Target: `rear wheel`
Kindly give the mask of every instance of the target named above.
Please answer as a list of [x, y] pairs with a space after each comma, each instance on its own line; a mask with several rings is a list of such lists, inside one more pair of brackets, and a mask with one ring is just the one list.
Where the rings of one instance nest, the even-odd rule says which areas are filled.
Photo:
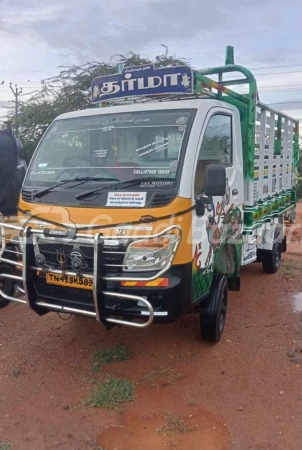
[[[1, 276], [1, 274], [7, 274], [14, 275], [14, 268], [11, 266], [7, 264], [0, 264], [0, 290], [5, 294], [9, 296], [13, 296], [15, 288], [15, 282], [13, 279], [9, 279]], [[2, 308], [8, 304], [9, 300], [5, 299], [0, 293], [0, 308]]]
[[204, 340], [212, 342], [217, 342], [221, 339], [226, 320], [228, 292], [228, 283], [225, 275], [217, 274], [213, 281], [210, 295], [208, 299], [200, 305], [200, 328], [201, 336]]

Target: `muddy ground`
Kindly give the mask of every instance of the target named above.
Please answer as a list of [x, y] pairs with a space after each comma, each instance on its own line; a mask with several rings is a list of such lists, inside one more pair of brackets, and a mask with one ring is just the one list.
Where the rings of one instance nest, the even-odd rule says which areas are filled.
[[[242, 269], [242, 291], [230, 293], [227, 325], [221, 342], [213, 345], [200, 341], [198, 329], [198, 316], [188, 315], [175, 323], [167, 325], [154, 325], [144, 331], [127, 328], [116, 328], [108, 332], [92, 319], [77, 317], [64, 321], [54, 313], [39, 317], [22, 305], [12, 304], [0, 311], [0, 443], [9, 442], [13, 450], [42, 450], [47, 449], [76, 450], [176, 449], [181, 450], [289, 450], [302, 448], [302, 234], [302, 205], [287, 254], [283, 256], [282, 267], [277, 275], [265, 275], [260, 264], [253, 264]], [[97, 382], [106, 379], [108, 375], [135, 381], [135, 399], [118, 410], [110, 410], [82, 405]], [[97, 372], [92, 371], [92, 359], [97, 350], [111, 347], [118, 343], [126, 345], [131, 351], [131, 360], [109, 364]], [[157, 388], [144, 379], [151, 372], [168, 368], [171, 375], [166, 381], [159, 379]], [[167, 419], [170, 414], [182, 419], [188, 432], [178, 433], [170, 429]]]

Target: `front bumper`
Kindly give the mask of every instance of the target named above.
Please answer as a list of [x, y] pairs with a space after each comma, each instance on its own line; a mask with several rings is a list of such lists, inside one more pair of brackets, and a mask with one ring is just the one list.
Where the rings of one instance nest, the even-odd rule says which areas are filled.
[[[77, 277], [79, 273], [68, 270], [61, 270], [37, 266], [36, 262], [33, 236], [43, 234], [43, 230], [38, 230], [28, 227], [24, 230], [20, 227], [0, 223], [2, 230], [2, 247], [0, 251], [0, 260], [15, 265], [21, 274], [15, 275], [2, 274], [7, 278], [15, 279], [24, 293], [25, 299], [10, 297], [0, 291], [1, 295], [8, 300], [24, 303], [38, 314], [42, 315], [49, 311], [83, 315], [94, 318], [103, 323], [105, 327], [109, 328], [114, 325], [125, 325], [142, 328], [148, 327], [153, 321], [173, 321], [186, 310], [191, 297], [189, 291], [186, 292], [187, 281], [191, 274], [191, 265], [179, 266], [171, 266], [180, 238], [180, 227], [170, 227], [152, 238], [161, 236], [174, 228], [178, 228], [178, 239], [165, 270], [158, 272], [136, 274], [131, 276], [122, 274], [106, 276], [104, 257], [104, 239], [109, 240], [100, 234], [90, 235], [74, 234], [73, 239], [88, 240], [93, 246], [93, 273], [79, 274], [93, 280], [93, 291], [86, 291], [76, 288], [54, 287], [46, 283], [46, 272], [55, 273], [61, 276], [67, 275]], [[23, 248], [22, 257], [22, 262], [7, 259], [5, 251], [6, 246], [5, 233], [5, 228], [18, 230], [22, 237]], [[168, 283], [165, 287], [157, 286], [150, 287], [132, 286], [123, 286], [122, 284], [149, 282], [164, 276]], [[117, 236], [111, 239], [117, 240]], [[140, 238], [141, 236], [131, 238]]]

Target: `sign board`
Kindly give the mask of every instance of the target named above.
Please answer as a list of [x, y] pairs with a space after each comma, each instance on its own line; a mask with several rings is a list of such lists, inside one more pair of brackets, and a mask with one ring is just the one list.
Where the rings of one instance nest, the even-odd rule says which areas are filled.
[[97, 77], [92, 82], [92, 103], [97, 103], [105, 101], [128, 97], [139, 96], [161, 95], [166, 94], [188, 94], [193, 93], [194, 87], [194, 79], [192, 70], [189, 66], [168, 67], [155, 69], [153, 65], [143, 65], [141, 66], [124, 68], [121, 74], [117, 74]]
[[134, 208], [139, 207], [144, 207], [146, 202], [146, 192], [129, 192], [125, 191], [127, 192], [110, 192], [108, 193], [106, 206], [117, 207], [130, 207]]

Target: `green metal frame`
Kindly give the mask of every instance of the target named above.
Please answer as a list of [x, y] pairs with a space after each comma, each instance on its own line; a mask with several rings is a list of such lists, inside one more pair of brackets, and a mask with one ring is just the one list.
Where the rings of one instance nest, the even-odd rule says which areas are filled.
[[[244, 178], [249, 182], [253, 182], [254, 178], [254, 156], [255, 142], [256, 120], [256, 107], [269, 111], [277, 116], [276, 131], [274, 147], [274, 155], [280, 155], [282, 150], [282, 118], [286, 118], [295, 123], [294, 132], [294, 170], [297, 171], [299, 155], [299, 122], [288, 116], [272, 109], [266, 105], [259, 102], [258, 92], [256, 80], [252, 72], [242, 66], [234, 64], [234, 48], [227, 45], [226, 50], [225, 65], [196, 71], [194, 69], [194, 93], [200, 95], [222, 101], [236, 106], [240, 114], [242, 138], [243, 159], [244, 167]], [[243, 85], [248, 86], [248, 94], [241, 94], [229, 88], [228, 86], [241, 86]], [[224, 79], [224, 74], [240, 74], [240, 76], [231, 80]], [[122, 64], [117, 64], [116, 73], [121, 73], [123, 66]], [[211, 75], [217, 76], [218, 81], [211, 79]], [[107, 106], [107, 103], [100, 103], [100, 107]], [[249, 207], [253, 206], [251, 203]]]
[[[249, 70], [242, 66], [233, 64], [234, 58], [233, 47], [228, 46], [226, 50], [226, 65], [202, 70], [194, 72], [195, 84], [195, 93], [203, 94], [215, 99], [223, 101], [232, 104], [237, 107], [240, 113], [241, 120], [244, 163], [244, 174], [246, 178], [253, 179], [254, 175], [254, 159], [255, 137], [255, 129], [256, 107], [258, 99], [258, 93], [256, 80], [254, 76]], [[240, 94], [228, 88], [231, 85], [248, 85], [249, 91], [247, 95]], [[230, 80], [224, 80], [223, 75], [232, 73], [241, 73], [245, 78]], [[208, 75], [218, 75], [218, 83], [207, 76]], [[214, 88], [217, 92], [213, 92]]]
[[[256, 107], [260, 107], [261, 111], [265, 110], [277, 116], [275, 140], [274, 147], [274, 155], [281, 155], [282, 147], [282, 118], [286, 118], [294, 123], [293, 150], [294, 153], [293, 160], [294, 169], [297, 174], [297, 169], [299, 157], [299, 122], [288, 116], [272, 109], [259, 101], [257, 85], [255, 78], [249, 70], [239, 65], [234, 65], [234, 54], [233, 47], [228, 46], [226, 50], [226, 65], [197, 71], [194, 71], [194, 90], [196, 94], [204, 95], [217, 100], [221, 100], [232, 105], [236, 106], [240, 113], [242, 137], [242, 142], [244, 166], [244, 175], [246, 180], [250, 181], [254, 181], [254, 156], [255, 142], [256, 120]], [[248, 86], [248, 94], [240, 94], [226, 87], [231, 85], [235, 86], [244, 85]], [[224, 80], [224, 75], [231, 73], [241, 74], [245, 77], [231, 80]], [[296, 187], [292, 186], [291, 204], [295, 204], [295, 197]], [[219, 81], [215, 81], [208, 77], [210, 75], [216, 75]], [[251, 226], [252, 228], [257, 217], [253, 217]]]

